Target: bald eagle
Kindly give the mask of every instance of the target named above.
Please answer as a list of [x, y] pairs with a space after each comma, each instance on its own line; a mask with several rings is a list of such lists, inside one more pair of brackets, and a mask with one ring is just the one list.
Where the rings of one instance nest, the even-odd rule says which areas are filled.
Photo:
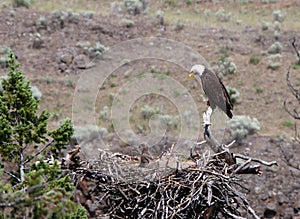
[[202, 85], [204, 92], [208, 98], [209, 100], [208, 102], [210, 107], [214, 110], [217, 106], [230, 118], [234, 117], [231, 111], [233, 110], [233, 105], [230, 99], [230, 97], [225, 87], [221, 81], [215, 73], [204, 66], [202, 65], [194, 65], [191, 70], [189, 76], [191, 78], [193, 78], [196, 74], [200, 77]]

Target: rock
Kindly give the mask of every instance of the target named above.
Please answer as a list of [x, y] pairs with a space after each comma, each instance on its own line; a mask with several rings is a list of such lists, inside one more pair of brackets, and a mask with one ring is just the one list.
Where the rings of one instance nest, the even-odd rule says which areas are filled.
[[295, 202], [293, 208], [294, 206], [294, 211], [298, 213], [300, 213], [300, 201], [300, 196], [298, 197], [299, 199], [299, 200], [298, 200]]
[[83, 48], [87, 48], [91, 47], [91, 43], [88, 41], [80, 41], [76, 43], [76, 47]]
[[287, 207], [284, 212], [284, 216], [283, 214], [284, 218], [293, 218], [294, 213], [294, 209], [290, 207]]
[[83, 54], [81, 54], [77, 56], [73, 59], [73, 63], [72, 64], [74, 68], [81, 69], [87, 69], [89, 62], [89, 60], [87, 56]]
[[129, 19], [124, 18], [124, 19], [121, 20], [121, 25], [126, 27], [129, 28], [133, 26], [134, 26], [134, 21], [133, 21]]
[[33, 40], [32, 44], [32, 48], [36, 49], [40, 49], [40, 48], [44, 47], [44, 42], [40, 34], [38, 33], [34, 34], [32, 37], [32, 42]]
[[276, 211], [277, 207], [275, 203], [268, 203], [264, 211], [264, 218], [273, 218], [277, 213]]
[[282, 194], [278, 194], [278, 201], [279, 205], [281, 205], [285, 203], [288, 203], [288, 197], [281, 193]]
[[62, 72], [66, 71], [68, 69], [68, 65], [67, 67], [66, 63], [60, 63], [58, 67], [58, 69]]
[[73, 61], [74, 57], [73, 52], [69, 50], [63, 49], [64, 50], [60, 50], [57, 54], [56, 59], [58, 63], [63, 63], [67, 65], [67, 66], [71, 66], [70, 65]]

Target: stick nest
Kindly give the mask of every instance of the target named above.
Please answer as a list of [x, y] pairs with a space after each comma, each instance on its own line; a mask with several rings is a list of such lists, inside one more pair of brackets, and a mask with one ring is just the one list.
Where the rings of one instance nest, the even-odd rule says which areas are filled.
[[193, 164], [183, 168], [166, 168], [168, 167], [153, 169], [142, 168], [129, 164], [131, 162], [121, 157], [112, 159], [110, 154], [110, 159], [101, 159], [98, 164], [91, 168], [89, 167], [85, 168], [79, 167], [74, 169], [73, 174], [73, 178], [77, 184], [77, 191], [74, 198], [81, 202], [87, 209], [91, 217], [102, 218], [244, 218], [240, 216], [248, 212], [257, 218], [245, 197], [240, 191], [244, 189], [236, 175], [242, 170], [236, 165], [228, 165], [224, 159], [217, 155], [211, 157], [207, 156], [191, 156], [190, 160]]

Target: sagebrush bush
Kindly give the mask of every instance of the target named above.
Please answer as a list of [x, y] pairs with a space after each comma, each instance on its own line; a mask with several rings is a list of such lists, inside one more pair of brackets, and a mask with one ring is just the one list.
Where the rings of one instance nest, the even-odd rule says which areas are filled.
[[5, 76], [0, 76], [0, 95], [3, 90], [2, 81], [3, 79], [7, 79], [7, 78], [6, 74]]
[[144, 7], [142, 2], [139, 0], [124, 0], [124, 5], [128, 13], [134, 15], [140, 14], [144, 11]]
[[207, 9], [205, 9], [203, 13], [205, 18], [207, 19], [208, 18], [211, 16], [211, 10]]
[[31, 87], [32, 95], [35, 96], [33, 97], [37, 99], [41, 99], [42, 95], [41, 91], [39, 90], [37, 86], [33, 86]]
[[101, 53], [107, 50], [107, 48], [102, 44], [98, 41], [98, 43], [97, 41], [93, 49], [96, 51], [100, 52]]
[[24, 7], [29, 8], [32, 3], [32, 0], [13, 0], [13, 7]]
[[178, 19], [176, 23], [175, 29], [176, 31], [180, 31], [184, 29], [185, 25], [182, 20]]
[[277, 21], [276, 20], [273, 24], [274, 28], [275, 29], [273, 30], [280, 31], [281, 27], [281, 23]]
[[261, 57], [257, 55], [251, 55], [249, 62], [251, 64], [256, 65], [261, 61]]
[[265, 21], [262, 21], [261, 23], [261, 27], [263, 31], [265, 31], [269, 29], [270, 25], [270, 23]]
[[281, 53], [283, 47], [281, 43], [277, 41], [278, 42], [273, 43], [270, 47], [269, 46], [268, 53], [272, 54]]
[[231, 100], [233, 104], [236, 104], [241, 102], [241, 99], [240, 94], [238, 90], [236, 88], [227, 86], [226, 88], [227, 90]]
[[10, 66], [8, 66], [9, 56], [9, 49], [5, 48], [1, 48], [0, 50], [0, 54], [2, 55], [0, 58], [0, 68], [6, 68]]
[[272, 16], [273, 14], [273, 21], [276, 21], [282, 23], [285, 19], [286, 15], [280, 10], [275, 10], [277, 11], [273, 11]]
[[167, 115], [159, 115], [158, 117], [163, 124], [166, 125], [167, 128], [177, 128], [180, 122], [180, 118], [179, 116]]
[[256, 118], [252, 118], [252, 120], [249, 116], [241, 115], [239, 116], [234, 116], [229, 122], [229, 129], [232, 136], [237, 140], [245, 138], [246, 136], [254, 133], [259, 130], [260, 130], [260, 126], [259, 122]]
[[40, 16], [36, 22], [37, 25], [44, 26], [44, 28], [47, 24], [47, 18], [44, 16]]
[[102, 111], [100, 113], [100, 118], [104, 120], [107, 120], [109, 117], [109, 107], [108, 106], [104, 106]]
[[160, 114], [161, 112], [159, 108], [160, 107], [151, 107], [147, 105], [143, 106], [141, 109], [141, 113], [144, 119], [150, 119], [153, 115]]
[[227, 57], [224, 57], [220, 59], [217, 65], [213, 67], [213, 71], [214, 69], [217, 73], [219, 77], [222, 77], [228, 74], [234, 74], [236, 72], [237, 68], [237, 67], [233, 61], [233, 60]]
[[87, 53], [91, 59], [98, 58], [100, 58], [105, 51], [109, 49], [107, 48], [102, 44], [98, 41], [92, 48], [92, 46], [86, 47], [84, 49], [86, 54]]
[[281, 61], [281, 56], [278, 52], [277, 54], [270, 55], [268, 58], [267, 68], [274, 70], [278, 69], [279, 68], [281, 64], [280, 59]]
[[275, 40], [279, 40], [280, 36], [280, 31], [275, 30], [274, 33], [274, 38]]
[[230, 21], [231, 17], [232, 19], [232, 14], [231, 12], [227, 12], [222, 8], [220, 8], [215, 14], [217, 21], [223, 22], [227, 22]]
[[160, 10], [159, 9], [156, 13], [156, 18], [157, 18], [160, 25], [164, 25], [164, 11]]

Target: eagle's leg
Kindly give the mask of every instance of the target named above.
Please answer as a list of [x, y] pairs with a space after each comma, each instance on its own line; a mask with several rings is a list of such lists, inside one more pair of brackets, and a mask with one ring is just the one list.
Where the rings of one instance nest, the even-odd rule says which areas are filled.
[[[209, 127], [211, 125], [210, 118], [212, 114], [213, 110], [210, 106], [209, 106], [206, 112], [203, 113], [203, 122], [204, 134], [204, 138], [205, 140], [207, 136], [209, 138], [211, 137]], [[207, 102], [209, 102], [208, 100]]]
[[206, 135], [209, 139], [210, 137], [210, 133], [208, 129], [210, 125], [211, 124], [204, 124], [204, 139], [206, 139]]

